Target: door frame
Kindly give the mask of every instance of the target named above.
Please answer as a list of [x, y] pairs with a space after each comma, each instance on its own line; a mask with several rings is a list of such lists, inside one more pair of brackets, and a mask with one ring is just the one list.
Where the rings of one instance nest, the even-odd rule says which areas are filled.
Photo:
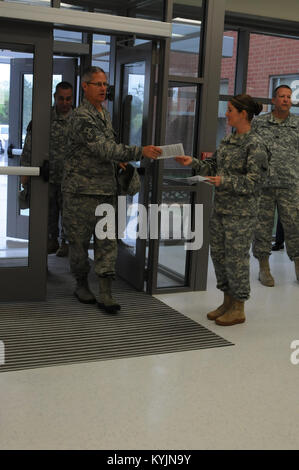
[[[0, 19], [0, 43], [13, 50], [16, 48], [34, 53], [33, 99], [32, 108], [32, 166], [42, 166], [43, 161], [48, 159], [50, 124], [52, 75], [52, 62], [53, 46], [52, 27], [44, 25], [32, 28], [32, 24], [26, 24], [15, 21], [4, 20]], [[16, 267], [0, 267], [0, 300], [44, 300], [46, 296], [47, 272], [47, 230], [48, 208], [48, 184], [40, 177], [31, 177], [31, 195], [30, 206], [28, 266]]]
[[[124, 47], [116, 50], [115, 75], [115, 94], [113, 118], [113, 125], [119, 139], [123, 143], [129, 143], [123, 141], [122, 137], [123, 111], [122, 106], [123, 68], [127, 64], [145, 61], [145, 75], [144, 100], [142, 128], [142, 146], [149, 145], [152, 140], [154, 108], [155, 66], [155, 62], [157, 43], [153, 40], [147, 43], [133, 47]], [[146, 282], [146, 252], [147, 240], [136, 238], [136, 252], [134, 255], [120, 243], [118, 246], [118, 255], [116, 267], [117, 274], [138, 290], [144, 290], [144, 282]], [[143, 205], [148, 209], [149, 201], [149, 190], [150, 182], [151, 162], [146, 158], [141, 160], [139, 172], [141, 183], [141, 188], [139, 192], [139, 199], [138, 203]]]

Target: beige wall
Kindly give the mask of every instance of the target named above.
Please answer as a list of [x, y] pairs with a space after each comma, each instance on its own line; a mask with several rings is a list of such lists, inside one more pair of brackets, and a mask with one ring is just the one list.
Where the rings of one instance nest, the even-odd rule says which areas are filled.
[[279, 18], [285, 20], [295, 21], [299, 21], [299, 0], [226, 0], [226, 11], [236, 12], [244, 14], [254, 15], [267, 17], [274, 18]]

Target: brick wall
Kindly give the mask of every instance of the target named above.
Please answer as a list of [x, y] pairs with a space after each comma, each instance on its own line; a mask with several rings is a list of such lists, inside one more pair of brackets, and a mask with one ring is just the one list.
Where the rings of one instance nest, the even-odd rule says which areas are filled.
[[[250, 47], [248, 65], [247, 93], [254, 96], [265, 97], [269, 97], [270, 80], [272, 76], [279, 75], [297, 74], [299, 78], [299, 40], [254, 34], [250, 35]], [[235, 36], [233, 58], [222, 58], [221, 79], [229, 79], [229, 87], [228, 94], [234, 94], [234, 86], [236, 59], [237, 37], [235, 32], [225, 32], [226, 36]]]
[[[270, 80], [271, 76], [279, 75], [298, 74], [299, 78], [299, 40], [255, 34], [250, 34], [250, 47], [248, 65], [247, 93], [254, 96], [265, 97], [269, 97]], [[170, 63], [170, 73], [173, 74], [197, 76], [198, 58], [197, 54], [172, 53]], [[233, 56], [228, 58], [223, 58], [221, 65], [221, 79], [228, 79], [228, 88], [227, 93], [233, 95], [234, 91], [236, 64], [237, 44], [238, 33], [234, 31], [227, 31], [223, 34], [234, 38]]]

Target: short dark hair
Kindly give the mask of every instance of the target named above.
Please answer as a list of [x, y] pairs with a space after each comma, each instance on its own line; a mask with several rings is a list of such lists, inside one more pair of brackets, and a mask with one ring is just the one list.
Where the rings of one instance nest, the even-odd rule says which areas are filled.
[[275, 98], [277, 94], [277, 91], [281, 88], [286, 88], [290, 90], [292, 93], [292, 90], [290, 86], [288, 85], [282, 84], [278, 86], [273, 90], [272, 97], [273, 98]]
[[63, 82], [59, 82], [56, 86], [55, 91], [55, 95], [59, 89], [65, 89], [63, 90], [69, 89], [73, 90], [73, 88], [72, 84], [66, 81], [61, 81]]
[[250, 95], [245, 94], [235, 95], [232, 99], [229, 100], [234, 107], [241, 113], [244, 109], [247, 113], [249, 122], [252, 120], [254, 115], [259, 115], [263, 108], [262, 104], [254, 100], [253, 99]]
[[81, 82], [87, 82], [92, 79], [92, 75], [95, 73], [104, 73], [106, 76], [106, 72], [101, 68], [97, 66], [90, 66], [84, 70], [82, 75]]

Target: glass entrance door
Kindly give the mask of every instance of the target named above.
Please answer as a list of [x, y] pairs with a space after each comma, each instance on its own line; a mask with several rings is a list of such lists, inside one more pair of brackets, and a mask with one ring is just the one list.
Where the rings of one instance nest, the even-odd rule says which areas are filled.
[[[0, 22], [0, 66], [1, 70], [0, 89], [0, 127], [7, 126], [7, 136], [4, 143], [4, 152], [0, 157], [0, 198], [1, 209], [0, 218], [0, 300], [35, 300], [44, 299], [46, 294], [47, 262], [47, 223], [48, 201], [48, 185], [42, 176], [31, 176], [30, 214], [26, 218], [27, 222], [20, 233], [16, 231], [11, 232], [6, 221], [22, 215], [17, 203], [20, 177], [17, 172], [18, 152], [14, 149], [21, 149], [25, 136], [27, 124], [32, 118], [32, 167], [41, 167], [44, 161], [48, 159], [52, 79], [52, 35], [49, 27], [33, 27], [8, 21]], [[15, 175], [5, 175], [5, 167], [13, 167], [17, 170]], [[18, 73], [22, 62], [22, 74]]]
[[[5, 92], [9, 99], [8, 127], [9, 129], [7, 154], [9, 166], [20, 166], [20, 157], [24, 143], [28, 124], [32, 121], [32, 114], [33, 78], [33, 54], [19, 53], [7, 50], [2, 52], [2, 59], [8, 58], [6, 65], [6, 72], [8, 79]], [[20, 177], [16, 176], [10, 176], [7, 181], [7, 217], [6, 234], [8, 238], [22, 239], [16, 242], [20, 245], [28, 243], [29, 217], [30, 208], [20, 208], [18, 197], [18, 193], [21, 189], [20, 181]], [[53, 62], [52, 87], [52, 98], [54, 94], [56, 85], [62, 81], [67, 81], [71, 83], [75, 90], [75, 72], [77, 63], [77, 59], [69, 58], [65, 59], [55, 58]], [[15, 118], [19, 115], [19, 119]]]
[[[120, 49], [117, 54], [115, 102], [121, 106], [114, 111], [114, 123], [120, 137], [120, 141], [129, 145], [145, 146], [152, 143], [153, 107], [155, 75], [154, 76], [155, 67], [152, 59], [155, 49], [153, 43], [149, 42], [141, 46]], [[140, 192], [132, 196], [126, 196], [125, 204], [121, 206], [122, 212], [125, 212], [126, 224], [126, 229], [118, 242], [118, 254], [117, 271], [120, 276], [139, 290], [143, 290], [145, 280], [147, 239], [140, 238], [139, 234], [145, 234], [148, 228], [141, 225], [148, 222], [137, 215], [138, 203], [147, 209], [150, 186], [150, 168], [151, 162], [144, 158], [141, 162], [129, 163], [138, 168], [141, 184]]]

